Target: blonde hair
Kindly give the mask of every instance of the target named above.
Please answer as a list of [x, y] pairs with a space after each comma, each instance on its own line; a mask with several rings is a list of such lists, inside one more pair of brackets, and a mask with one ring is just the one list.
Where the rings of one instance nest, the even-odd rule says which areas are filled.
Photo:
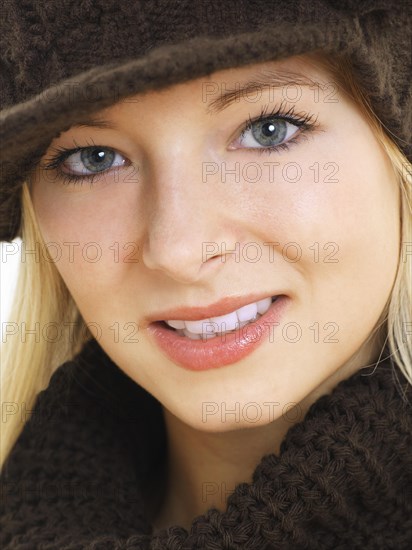
[[[22, 242], [28, 250], [36, 253], [25, 254], [25, 261], [21, 263], [16, 284], [14, 302], [9, 317], [12, 321], [5, 324], [16, 331], [12, 338], [4, 333], [1, 349], [2, 360], [0, 394], [2, 406], [2, 416], [0, 446], [0, 468], [2, 467], [11, 449], [22, 430], [39, 392], [46, 388], [54, 371], [63, 363], [76, 355], [91, 336], [79, 312], [48, 251], [37, 224], [28, 186], [26, 182], [22, 185], [22, 217], [21, 228]], [[33, 333], [26, 336], [22, 330], [23, 326]]]
[[[20, 269], [15, 294], [15, 299], [10, 316], [18, 328], [23, 322], [29, 327], [46, 327], [52, 322], [58, 330], [68, 326], [74, 330], [61, 330], [59, 340], [42, 336], [38, 342], [30, 336], [25, 342], [16, 338], [8, 339], [2, 345], [3, 360], [0, 392], [3, 415], [7, 420], [1, 424], [0, 468], [2, 467], [23, 428], [25, 421], [23, 411], [31, 411], [39, 392], [47, 387], [54, 371], [64, 362], [73, 358], [92, 336], [85, 325], [81, 315], [46, 248], [36, 220], [28, 186], [25, 182], [22, 187], [22, 220], [21, 229], [22, 241], [30, 251], [37, 246], [43, 252], [36, 255], [30, 254]], [[395, 144], [374, 113], [367, 98], [367, 94], [360, 88], [354, 77], [349, 61], [345, 59], [328, 57], [321, 51], [308, 56], [332, 74], [342, 91], [354, 99], [371, 125], [391, 162], [401, 191], [401, 247], [396, 277], [390, 297], [372, 333], [379, 331], [383, 333], [383, 341], [388, 344], [391, 358], [412, 385], [412, 351], [406, 340], [406, 328], [411, 325], [412, 297], [412, 279], [411, 262], [406, 253], [406, 247], [412, 243], [411, 208], [411, 187], [407, 180], [411, 170], [411, 164]]]

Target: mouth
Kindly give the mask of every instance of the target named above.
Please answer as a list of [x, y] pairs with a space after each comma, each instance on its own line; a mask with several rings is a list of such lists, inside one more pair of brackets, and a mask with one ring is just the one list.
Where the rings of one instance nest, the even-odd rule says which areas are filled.
[[[197, 322], [220, 317], [230, 314], [245, 306], [249, 306], [254, 303], [263, 302], [281, 295], [281, 292], [275, 292], [272, 296], [268, 293], [253, 293], [241, 296], [237, 295], [225, 297], [207, 306], [182, 306], [153, 312], [141, 320], [141, 326], [145, 328], [156, 322], [164, 322], [170, 325], [170, 321], [182, 321], [186, 323], [193, 321]], [[184, 326], [172, 326], [172, 328], [184, 328]]]
[[253, 302], [249, 303], [226, 314], [201, 319], [187, 320], [179, 319], [156, 321], [157, 324], [183, 338], [188, 338], [192, 340], [201, 340], [206, 341], [224, 335], [234, 333], [240, 329], [258, 320], [268, 311], [271, 306], [280, 296], [276, 295]]
[[[192, 371], [203, 371], [233, 364], [246, 357], [265, 342], [272, 342], [273, 332], [278, 326], [290, 302], [289, 296], [281, 294], [258, 299], [254, 302], [249, 299], [240, 299], [230, 300], [231, 308], [226, 307], [226, 313], [217, 317], [200, 317], [191, 310], [186, 309], [191, 318], [183, 317], [176, 319], [166, 318], [152, 322], [147, 327], [147, 333], [154, 346], [158, 347], [166, 357], [179, 366]], [[235, 303], [241, 307], [233, 309]], [[209, 310], [217, 311], [215, 306]]]

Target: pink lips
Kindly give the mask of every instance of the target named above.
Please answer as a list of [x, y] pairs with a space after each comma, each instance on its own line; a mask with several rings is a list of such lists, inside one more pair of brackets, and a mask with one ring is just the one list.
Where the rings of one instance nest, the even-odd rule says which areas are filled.
[[[286, 296], [281, 295], [272, 303], [268, 311], [257, 320], [231, 333], [218, 335], [214, 338], [205, 341], [201, 340], [193, 340], [179, 335], [176, 331], [169, 329], [160, 321], [154, 322], [147, 326], [148, 333], [165, 354], [169, 358], [178, 365], [193, 371], [199, 371], [217, 368], [232, 364], [249, 355], [265, 341], [269, 341], [269, 335], [274, 325], [278, 324], [289, 300]], [[179, 318], [193, 320], [210, 317], [218, 312], [214, 309], [213, 314], [200, 316], [196, 311], [196, 316], [164, 317], [164, 319]], [[221, 315], [237, 309], [246, 303], [243, 297], [242, 304], [225, 311], [220, 310], [219, 314]], [[247, 303], [253, 303], [254, 298]]]

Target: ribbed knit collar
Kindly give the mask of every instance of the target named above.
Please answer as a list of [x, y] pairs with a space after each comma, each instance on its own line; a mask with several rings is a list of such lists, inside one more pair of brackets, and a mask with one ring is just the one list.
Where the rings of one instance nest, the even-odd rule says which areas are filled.
[[283, 440], [279, 455], [265, 455], [256, 466], [252, 482], [238, 485], [230, 496], [224, 512], [213, 509], [194, 519], [190, 532], [176, 525], [155, 535], [148, 520], [143, 485], [161, 465], [166, 453], [166, 440], [161, 405], [115, 366], [95, 341], [90, 341], [76, 359], [63, 365], [54, 373], [47, 389], [39, 394], [34, 410], [11, 454], [1, 476], [3, 499], [0, 512], [0, 546], [12, 549], [34, 548], [70, 550], [87, 548], [97, 550], [118, 548], [155, 550], [244, 549], [409, 549], [412, 541], [412, 445], [412, 409], [401, 393], [411, 402], [411, 388], [398, 368], [385, 359], [375, 368], [362, 369], [337, 385], [331, 394], [322, 396], [310, 407], [303, 420], [291, 427]]

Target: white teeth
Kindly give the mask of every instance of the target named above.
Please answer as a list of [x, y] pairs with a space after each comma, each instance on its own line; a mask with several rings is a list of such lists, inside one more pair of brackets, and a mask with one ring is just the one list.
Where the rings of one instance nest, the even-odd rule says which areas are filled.
[[256, 317], [258, 311], [257, 309], [257, 305], [256, 303], [252, 303], [242, 307], [242, 308], [238, 309], [236, 313], [240, 322], [244, 321], [248, 321]]
[[185, 323], [184, 321], [176, 320], [171, 320], [166, 322], [173, 328], [178, 329], [184, 329], [185, 327]]
[[215, 332], [219, 333], [232, 330], [236, 328], [239, 322], [236, 312], [216, 317], [213, 317], [210, 319], [212, 323], [216, 323], [218, 327], [215, 327]]
[[218, 332], [219, 332], [217, 323], [216, 323], [209, 320], [203, 322], [203, 327], [202, 334], [205, 335], [214, 335]]
[[186, 329], [191, 332], [197, 334], [201, 334], [204, 330], [205, 321], [185, 321], [184, 324], [186, 325]]
[[261, 300], [256, 303], [257, 305], [257, 309], [258, 313], [262, 315], [263, 314], [268, 310], [272, 302], [272, 300], [270, 297]]
[[242, 307], [228, 314], [212, 318], [192, 321], [175, 320], [165, 321], [170, 326], [176, 329], [179, 335], [188, 337], [192, 339], [201, 339], [206, 340], [215, 337], [216, 334], [220, 334], [238, 329], [255, 320], [268, 311], [273, 300], [270, 296], [257, 302], [252, 303]]
[[215, 338], [217, 336], [216, 333], [211, 334], [209, 333], [205, 333], [201, 335], [201, 337], [203, 340], [207, 340], [213, 338]]

